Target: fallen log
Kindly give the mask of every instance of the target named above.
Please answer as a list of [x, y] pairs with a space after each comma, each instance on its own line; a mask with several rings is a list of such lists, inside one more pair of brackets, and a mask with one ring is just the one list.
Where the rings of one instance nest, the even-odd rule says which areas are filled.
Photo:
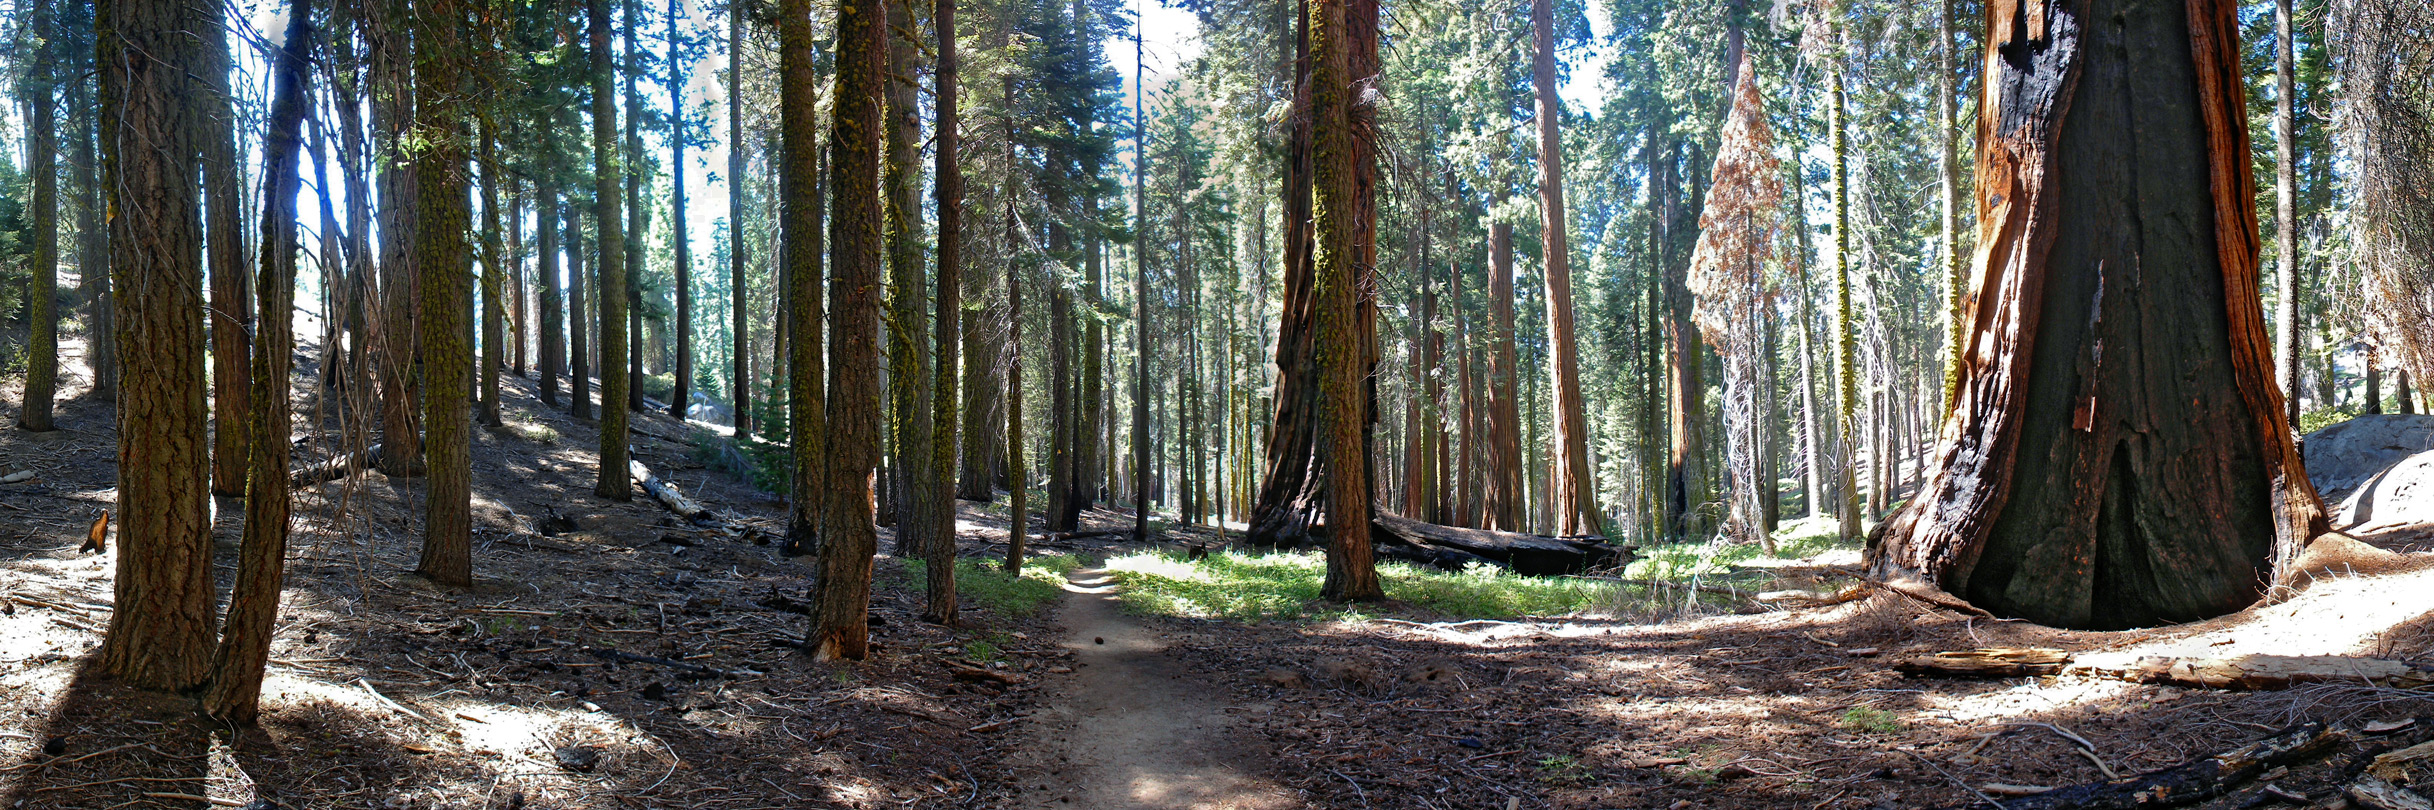
[[657, 477], [640, 460], [629, 460], [629, 471], [632, 478], [651, 496], [671, 511], [691, 522], [700, 525], [711, 525], [719, 522], [716, 516], [707, 508], [683, 495], [675, 486]]
[[[2333, 778], [2336, 783], [2348, 782], [2343, 791], [2354, 801], [2377, 810], [2419, 810], [2410, 801], [2420, 796], [2392, 783], [2397, 771], [2362, 766], [2367, 758], [2382, 766], [2408, 760], [2434, 733], [2434, 725], [2420, 719], [2398, 723], [2336, 724], [2310, 723], [2288, 729], [2231, 750], [2130, 777], [2059, 788], [1992, 803], [2003, 810], [2121, 810], [2188, 806], [2224, 796], [2260, 779], [2277, 779], [2276, 770], [2337, 756], [2361, 760]], [[2282, 800], [2302, 797], [2269, 783], [2260, 793]], [[1945, 809], [1980, 808], [1988, 802], [1974, 802]]]
[[2142, 683], [2244, 691], [2281, 689], [2304, 684], [2350, 682], [2405, 689], [2434, 684], [2434, 667], [2386, 659], [2343, 656], [2251, 655], [2221, 658], [2120, 654], [2094, 654], [2079, 656], [2063, 673], [2105, 677]]
[[[1444, 567], [1446, 563], [1485, 560], [1523, 574], [1544, 575], [1582, 574], [1592, 570], [1616, 567], [1631, 559], [1628, 549], [1593, 539], [1531, 535], [1444, 526], [1383, 513], [1372, 518], [1372, 540], [1376, 548], [1401, 547], [1427, 555], [1432, 564]], [[1449, 555], [1445, 552], [1456, 552], [1469, 558]]]
[[1984, 648], [1969, 650], [1943, 651], [1932, 655], [1905, 659], [1894, 664], [1897, 670], [1914, 676], [1968, 678], [2000, 678], [2057, 674], [2072, 660], [2071, 655], [2060, 650], [2043, 648]]
[[290, 486], [296, 488], [307, 487], [349, 476], [358, 471], [375, 467], [381, 458], [382, 444], [374, 444], [368, 447], [344, 453], [307, 465], [292, 472], [290, 478]]

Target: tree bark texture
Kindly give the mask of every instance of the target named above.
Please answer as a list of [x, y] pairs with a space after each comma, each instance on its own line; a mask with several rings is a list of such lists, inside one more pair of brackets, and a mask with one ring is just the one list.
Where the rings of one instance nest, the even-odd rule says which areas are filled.
[[1870, 544], [1871, 571], [1886, 580], [1928, 580], [1990, 611], [2065, 627], [2120, 628], [2199, 619], [2237, 610], [2255, 601], [2327, 522], [2289, 436], [2258, 295], [2258, 248], [2235, 16], [2232, 0], [2009, 0], [1991, 5], [1978, 173], [1980, 246], [1974, 263], [1967, 362], [1932, 477]]
[[231, 63], [221, 5], [212, 5], [205, 14], [207, 27], [198, 32], [205, 59], [200, 76], [206, 87], [188, 100], [202, 108], [195, 119], [204, 129], [200, 132], [211, 315], [208, 319], [212, 360], [213, 415], [212, 492], [218, 495], [243, 495], [248, 459], [249, 360], [253, 313], [244, 241], [242, 203], [244, 176], [238, 157], [229, 75]]
[[802, 247], [782, 252], [789, 305], [783, 317], [791, 320], [788, 372], [791, 474], [788, 529], [783, 551], [790, 556], [811, 554], [819, 542], [820, 499], [825, 491], [824, 412], [820, 229], [822, 216], [815, 67], [811, 0], [786, 0], [779, 9], [780, 63], [780, 103], [785, 167], [779, 178], [783, 197], [783, 230], [788, 242]]
[[936, 115], [936, 199], [939, 224], [936, 281], [937, 288], [936, 371], [932, 457], [927, 468], [926, 497], [930, 501], [927, 518], [934, 522], [929, 546], [923, 549], [927, 572], [925, 620], [953, 627], [958, 619], [954, 564], [957, 558], [954, 481], [957, 445], [956, 387], [960, 344], [963, 178], [960, 165], [958, 119], [960, 57], [956, 37], [956, 8], [954, 0], [936, 0], [933, 16], [938, 57], [935, 81]]
[[540, 394], [542, 401], [554, 407], [558, 404], [559, 378], [566, 366], [565, 313], [561, 293], [561, 232], [573, 225], [563, 217], [557, 187], [545, 184], [539, 187], [536, 207], [539, 255], [536, 264], [538, 295]]
[[416, 263], [421, 287], [425, 450], [428, 479], [425, 536], [417, 572], [442, 586], [471, 585], [471, 469], [469, 407], [473, 347], [469, 346], [472, 285], [467, 164], [468, 154], [461, 60], [469, 43], [467, 9], [456, 0], [429, 0], [416, 10], [417, 82], [421, 93], [416, 130], [424, 135], [427, 145], [417, 161], [418, 202]]
[[831, 337], [834, 350], [827, 398], [827, 503], [815, 590], [817, 603], [806, 645], [816, 659], [861, 659], [868, 655], [868, 607], [876, 543], [872, 475], [878, 461], [879, 393], [877, 368], [881, 263], [881, 202], [878, 196], [883, 84], [887, 81], [886, 0], [849, 0], [839, 8], [836, 32], [837, 51], [832, 138], [830, 234], [833, 302]]
[[741, 80], [746, 31], [743, 25], [744, 7], [731, 4], [728, 10], [728, 65], [729, 161], [727, 177], [730, 195], [728, 226], [730, 274], [730, 314], [732, 327], [731, 366], [730, 374], [733, 435], [737, 443], [749, 442], [752, 429], [751, 392], [752, 372], [750, 334], [747, 303], [748, 250], [744, 233], [747, 199], [746, 170], [741, 101]]
[[1315, 0], [1311, 7], [1313, 167], [1314, 277], [1312, 314], [1316, 333], [1312, 348], [1319, 383], [1317, 457], [1324, 465], [1324, 524], [1328, 540], [1322, 596], [1339, 601], [1382, 598], [1370, 539], [1371, 495], [1367, 466], [1367, 348], [1360, 322], [1364, 266], [1359, 263], [1358, 232], [1368, 228], [1358, 186], [1354, 125], [1366, 115], [1354, 111], [1358, 91], [1349, 53], [1359, 46], [1352, 34], [1351, 0]]
[[683, 49], [678, 28], [683, 6], [682, 0], [670, 0], [668, 6], [668, 36], [671, 43], [668, 82], [673, 133], [670, 138], [673, 203], [671, 207], [673, 226], [670, 234], [675, 288], [673, 387], [668, 405], [670, 415], [680, 420], [688, 418], [694, 371], [692, 349], [691, 233], [688, 227], [685, 176], [687, 164], [685, 150], [688, 133], [683, 98]]
[[56, 93], [57, 70], [52, 66], [59, 49], [51, 44], [59, 38], [51, 0], [36, 0], [26, 17], [44, 43], [31, 62], [20, 67], [26, 74], [19, 86], [26, 113], [27, 163], [31, 249], [29, 258], [27, 374], [18, 426], [37, 433], [53, 429], [53, 408], [58, 376], [58, 337], [57, 282], [59, 215], [57, 176], [58, 135]]
[[500, 243], [499, 198], [497, 191], [500, 170], [496, 155], [496, 141], [493, 125], [484, 123], [480, 148], [483, 225], [482, 231], [483, 273], [480, 280], [481, 294], [479, 387], [480, 419], [484, 425], [496, 427], [502, 424], [500, 393], [506, 313], [505, 296], [509, 269]]
[[622, 153], [619, 147], [610, 40], [611, 23], [606, 0], [591, 0], [589, 19], [593, 124], [593, 153], [595, 169], [599, 270], [598, 301], [601, 390], [600, 444], [595, 495], [615, 501], [630, 500], [632, 487], [628, 471], [629, 395], [628, 330], [629, 288], [622, 204]]
[[382, 444], [389, 450], [380, 457], [381, 470], [392, 476], [408, 476], [421, 467], [419, 344], [417, 278], [413, 265], [416, 221], [414, 166], [402, 154], [414, 113], [412, 15], [404, 0], [379, 0], [366, 18], [366, 39], [370, 49], [373, 127], [377, 144], [380, 243], [378, 315], [374, 334], [379, 354], [375, 369], [379, 388]]
[[101, 654], [104, 669], [128, 685], [157, 690], [188, 690], [206, 677], [212, 646], [214, 598], [211, 576], [204, 362], [203, 233], [197, 178], [200, 123], [190, 99], [208, 90], [197, 77], [208, 68], [194, 30], [216, 30], [207, 10], [185, 0], [101, 0], [96, 9], [106, 187], [109, 198], [113, 286], [119, 297], [114, 326], [120, 378], [117, 521], [120, 535], [111, 618]]

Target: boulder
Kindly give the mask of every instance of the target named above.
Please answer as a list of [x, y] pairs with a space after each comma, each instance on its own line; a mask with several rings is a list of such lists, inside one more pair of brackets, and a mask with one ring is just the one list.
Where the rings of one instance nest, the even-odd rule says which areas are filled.
[[2345, 421], [2307, 435], [2303, 451], [2310, 480], [2331, 509], [2333, 528], [2348, 531], [2429, 523], [2434, 523], [2434, 415], [2368, 415]]

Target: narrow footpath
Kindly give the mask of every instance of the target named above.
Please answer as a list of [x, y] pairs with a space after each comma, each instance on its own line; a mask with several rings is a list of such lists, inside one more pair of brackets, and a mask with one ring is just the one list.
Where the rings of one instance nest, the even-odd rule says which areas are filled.
[[1283, 810], [1303, 807], [1296, 794], [1259, 775], [1256, 737], [1236, 730], [1217, 691], [1204, 683], [1208, 673], [1193, 673], [1165, 654], [1165, 640], [1120, 610], [1112, 577], [1097, 568], [1073, 572], [1058, 617], [1068, 633], [1063, 645], [1075, 651], [1073, 670], [1052, 687], [1045, 708], [1027, 724], [1029, 770], [1019, 806], [1049, 808], [1083, 807], [1110, 810]]

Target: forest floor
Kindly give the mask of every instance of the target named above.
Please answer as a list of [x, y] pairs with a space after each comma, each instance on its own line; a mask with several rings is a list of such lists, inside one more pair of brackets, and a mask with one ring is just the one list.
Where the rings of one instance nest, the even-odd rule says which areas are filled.
[[[402, 810], [880, 808], [1895, 808], [1969, 805], [1983, 784], [2062, 786], [2162, 767], [2241, 744], [2297, 722], [2434, 715], [2428, 694], [2353, 683], [2244, 694], [2064, 676], [1966, 681], [1904, 677], [1890, 663], [1906, 656], [1981, 645], [2244, 654], [2362, 654], [2422, 661], [2434, 654], [2434, 573], [2421, 555], [2374, 573], [2322, 580], [2293, 600], [2198, 624], [2129, 632], [2075, 632], [1972, 618], [1886, 594], [1830, 607], [1646, 620], [1591, 614], [1461, 621], [1416, 604], [1255, 620], [1167, 615], [1120, 604], [1102, 562], [1144, 550], [1103, 536], [1044, 541], [1023, 578], [984, 570], [1007, 534], [1002, 505], [959, 504], [967, 625], [949, 629], [918, 621], [922, 569], [886, 554], [877, 563], [871, 660], [818, 665], [783, 643], [801, 635], [809, 565], [776, 554], [783, 505], [722, 469], [701, 429], [658, 414], [636, 419], [636, 456], [722, 516], [721, 526], [691, 526], [646, 498], [615, 504], [590, 495], [596, 426], [538, 401], [530, 380], [507, 378], [507, 428], [475, 431], [476, 587], [440, 590], [410, 574], [419, 548], [419, 484], [370, 471], [300, 491], [286, 600], [258, 730], [235, 732], [196, 718], [191, 699], [122, 688], [93, 666], [112, 597], [113, 554], [78, 552], [91, 521], [112, 502], [115, 437], [107, 404], [82, 400], [81, 349], [72, 342], [58, 433], [0, 430], [0, 472], [35, 472], [0, 493], [0, 808], [266, 807]], [[223, 591], [234, 571], [239, 501], [219, 498], [217, 567]], [[2281, 790], [2329, 798], [2332, 765], [2279, 777]], [[300, 412], [330, 426], [328, 409], [299, 378]], [[337, 447], [325, 431], [299, 433], [304, 461]], [[1092, 511], [1086, 529], [1128, 526], [1130, 515]], [[2420, 551], [2424, 537], [2391, 536], [2386, 546]], [[2255, 806], [2253, 789], [2207, 806]]]

